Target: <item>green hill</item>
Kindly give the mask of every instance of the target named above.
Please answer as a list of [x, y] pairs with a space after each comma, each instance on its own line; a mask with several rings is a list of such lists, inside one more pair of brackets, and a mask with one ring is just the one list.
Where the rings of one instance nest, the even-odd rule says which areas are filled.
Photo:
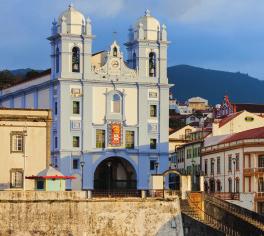
[[232, 102], [241, 103], [264, 103], [264, 81], [259, 80], [255, 78], [251, 77], [246, 74], [239, 73], [234, 73], [221, 71], [206, 69], [185, 65], [176, 65], [168, 68], [168, 73], [169, 83], [176, 84], [170, 89], [174, 95], [174, 97], [180, 101], [185, 101], [189, 98], [195, 96], [199, 96], [208, 99], [210, 104], [214, 104], [221, 103], [224, 95], [229, 95]]

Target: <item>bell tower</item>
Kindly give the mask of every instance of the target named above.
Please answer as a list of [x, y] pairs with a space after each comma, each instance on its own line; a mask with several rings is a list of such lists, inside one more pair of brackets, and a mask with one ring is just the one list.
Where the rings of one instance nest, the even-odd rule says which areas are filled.
[[81, 13], [74, 8], [71, 3], [66, 11], [65, 11], [59, 16], [58, 21], [54, 21], [52, 24], [51, 35], [48, 39], [51, 44], [51, 61], [52, 79], [58, 78], [71, 79], [86, 79], [90, 78], [91, 70], [91, 63], [92, 41], [93, 37], [92, 32], [91, 20], [89, 18], [85, 19], [82, 13]]
[[137, 20], [134, 26], [129, 28], [128, 42], [125, 44], [127, 48], [128, 54], [128, 63], [130, 67], [137, 70], [139, 75], [139, 79], [147, 82], [168, 83], [167, 78], [167, 49], [168, 45], [167, 36], [167, 30], [165, 25], [160, 26], [160, 24], [158, 20], [152, 16], [149, 10], [145, 10], [145, 15]]

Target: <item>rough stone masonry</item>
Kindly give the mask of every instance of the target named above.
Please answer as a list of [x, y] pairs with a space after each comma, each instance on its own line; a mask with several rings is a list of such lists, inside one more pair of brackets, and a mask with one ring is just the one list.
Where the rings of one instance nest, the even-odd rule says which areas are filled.
[[147, 199], [93, 199], [89, 200], [82, 197], [76, 198], [76, 196], [70, 198], [62, 193], [50, 195], [41, 193], [20, 193], [22, 194], [2, 192], [0, 194], [0, 236], [10, 235], [19, 236], [41, 235], [78, 236], [102, 235], [106, 236], [158, 236], [183, 235], [182, 223], [178, 198], [172, 201], [167, 200]]

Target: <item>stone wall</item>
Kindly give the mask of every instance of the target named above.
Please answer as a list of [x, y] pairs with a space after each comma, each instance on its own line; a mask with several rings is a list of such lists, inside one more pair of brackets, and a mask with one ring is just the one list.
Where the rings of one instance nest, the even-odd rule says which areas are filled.
[[170, 201], [154, 199], [139, 199], [135, 198], [127, 199], [86, 199], [84, 192], [62, 192], [58, 193], [40, 192], [35, 192], [0, 192], [0, 235], [24, 236], [31, 235], [37, 235], [84, 236], [94, 235], [121, 236], [141, 236], [164, 235], [168, 236], [173, 235], [183, 235], [182, 223], [180, 211], [179, 200]]

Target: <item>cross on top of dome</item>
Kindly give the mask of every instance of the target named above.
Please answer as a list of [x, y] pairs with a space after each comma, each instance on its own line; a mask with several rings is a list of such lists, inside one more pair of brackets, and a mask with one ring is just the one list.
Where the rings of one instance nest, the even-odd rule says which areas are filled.
[[151, 14], [150, 10], [148, 9], [146, 9], [145, 14], [145, 16], [150, 16]]
[[73, 3], [70, 3], [69, 5], [69, 9], [73, 8], [74, 7]]

